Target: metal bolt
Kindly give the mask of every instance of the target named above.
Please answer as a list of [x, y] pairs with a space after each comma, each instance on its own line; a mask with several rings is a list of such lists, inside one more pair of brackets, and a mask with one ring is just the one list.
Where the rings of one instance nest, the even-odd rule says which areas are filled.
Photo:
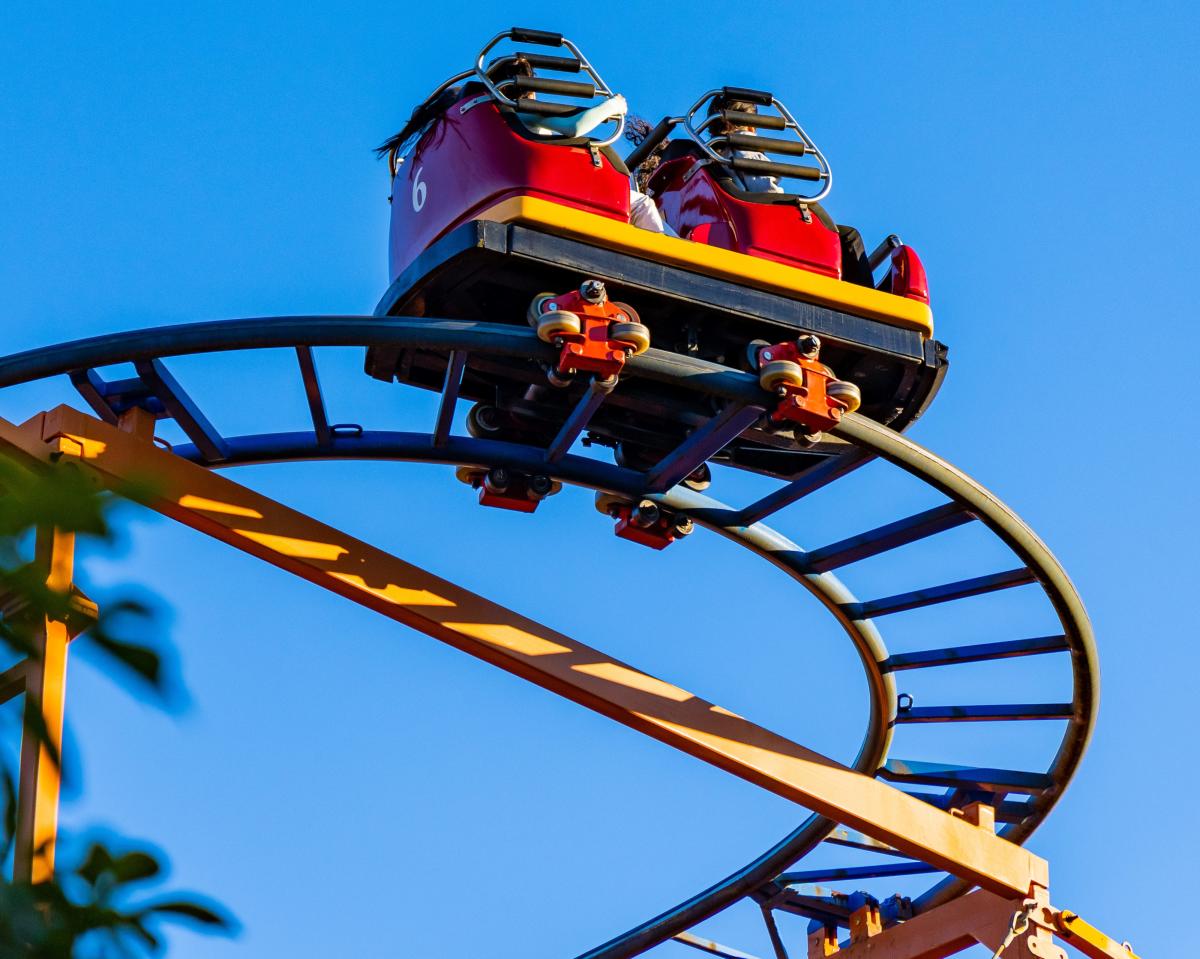
[[558, 305], [555, 301], [551, 301], [543, 305], [542, 312], [550, 312], [558, 310]]
[[617, 312], [615, 316], [616, 321], [621, 322], [626, 322], [630, 319], [625, 313], [621, 312]]
[[677, 514], [674, 520], [673, 527], [675, 534], [680, 537], [690, 535], [694, 530], [694, 523], [688, 515], [684, 514]]
[[598, 280], [592, 279], [584, 281], [581, 285], [579, 291], [581, 296], [587, 301], [594, 304], [600, 304], [604, 303], [607, 297], [606, 290], [604, 283]]
[[764, 351], [762, 355], [762, 359], [769, 362], [772, 358], [772, 353], [768, 350], [769, 351]]
[[797, 339], [797, 347], [802, 356], [809, 358], [815, 358], [819, 353], [821, 342], [817, 336], [810, 334], [806, 334]]
[[552, 487], [552, 483], [549, 477], [544, 474], [537, 474], [530, 477], [527, 484], [527, 487], [530, 493], [539, 498], [543, 498], [549, 494]]

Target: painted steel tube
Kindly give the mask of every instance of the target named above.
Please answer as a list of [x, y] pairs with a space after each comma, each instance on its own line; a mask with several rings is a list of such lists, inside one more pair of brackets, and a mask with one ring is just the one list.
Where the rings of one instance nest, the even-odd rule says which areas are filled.
[[212, 352], [292, 346], [334, 346], [399, 345], [434, 348], [474, 350], [487, 354], [550, 359], [556, 354], [552, 347], [541, 342], [528, 327], [467, 321], [349, 315], [272, 317], [222, 320], [144, 329], [88, 338], [14, 354], [0, 360], [0, 388], [71, 371], [129, 361]]
[[[1055, 785], [1037, 796], [1035, 814], [1004, 829], [1001, 834], [1017, 843], [1024, 843], [1054, 806], [1073, 777], [1090, 739], [1098, 715], [1100, 670], [1091, 623], [1072, 581], [1040, 538], [1002, 502], [961, 471], [906, 438], [858, 414], [847, 415], [833, 432], [912, 474], [962, 504], [998, 536], [1034, 572], [1060, 620], [1070, 649], [1076, 711], [1048, 772]], [[917, 912], [927, 910], [969, 891], [965, 882], [950, 876], [913, 902]]]
[[[71, 341], [0, 358], [0, 388], [81, 369], [162, 357], [274, 347], [399, 345], [551, 360], [557, 352], [524, 326], [444, 319], [332, 315], [328, 316], [294, 316], [222, 320], [143, 329]], [[653, 348], [629, 360], [625, 366], [631, 374], [670, 383], [744, 403], [762, 402], [763, 395], [755, 377], [716, 364]]]
[[[523, 326], [438, 319], [339, 315], [238, 319], [132, 331], [33, 350], [0, 359], [0, 387], [92, 367], [178, 355], [268, 347], [397, 345], [546, 360], [555, 352]], [[1098, 708], [1098, 667], [1091, 627], [1074, 586], [1042, 541], [999, 500], [957, 469], [898, 434], [858, 415], [850, 415], [832, 432], [840, 438], [891, 463], [936, 488], [979, 518], [1034, 572], [1062, 622], [1072, 658], [1075, 713], [1049, 771], [1055, 786], [1035, 799], [1030, 816], [1002, 833], [1017, 843], [1028, 837], [1057, 801], [1085, 751]], [[435, 450], [429, 434], [388, 432], [337, 434], [323, 447], [312, 432], [228, 438], [230, 458], [219, 466], [304, 459], [388, 459], [455, 464], [496, 465], [548, 473], [573, 484], [627, 494], [642, 494], [645, 474], [587, 458], [568, 455], [549, 467], [540, 448], [453, 436]], [[804, 551], [761, 525], [737, 526], [739, 512], [677, 488], [658, 498], [689, 512], [698, 523], [751, 549], [793, 576], [833, 612], [854, 641], [868, 675], [872, 713], [855, 768], [872, 774], [885, 756], [890, 737], [888, 725], [894, 697], [891, 676], [878, 668], [887, 654], [870, 620], [850, 621], [840, 607], [853, 599], [831, 574], [805, 574], [798, 564]], [[814, 816], [749, 864], [690, 899], [583, 955], [582, 959], [620, 959], [640, 953], [756, 890], [811, 850], [832, 828], [830, 821]], [[628, 360], [626, 374], [743, 404], [762, 403], [763, 395], [755, 376], [690, 357], [654, 349]], [[966, 892], [964, 884], [952, 877], [916, 900], [920, 911]], [[199, 453], [183, 445], [176, 452], [191, 459]]]

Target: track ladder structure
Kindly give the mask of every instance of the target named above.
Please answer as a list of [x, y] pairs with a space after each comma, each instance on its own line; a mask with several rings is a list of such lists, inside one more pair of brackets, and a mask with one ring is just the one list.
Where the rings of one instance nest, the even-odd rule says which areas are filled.
[[[637, 471], [571, 452], [610, 393], [580, 383], [575, 407], [551, 442], [540, 446], [458, 435], [453, 431], [464, 374], [477, 364], [547, 360], [553, 351], [526, 328], [502, 324], [380, 316], [295, 316], [212, 322], [142, 330], [71, 342], [0, 359], [0, 389], [53, 377], [69, 383], [92, 414], [59, 405], [18, 425], [0, 421], [0, 452], [35, 470], [69, 459], [115, 490], [134, 475], [155, 477], [151, 507], [186, 525], [787, 798], [812, 812], [789, 835], [691, 898], [581, 955], [580, 959], [625, 959], [672, 940], [727, 959], [748, 959], [748, 953], [701, 938], [692, 927], [743, 899], [758, 904], [776, 957], [947, 957], [978, 942], [1007, 956], [1064, 956], [1063, 943], [1090, 957], [1129, 957], [1135, 954], [1052, 902], [1046, 863], [1021, 847], [1061, 797], [1083, 756], [1098, 709], [1098, 663], [1087, 613], [1066, 573], [1039, 538], [992, 494], [936, 455], [870, 419], [847, 414], [833, 432], [847, 449], [754, 502], [729, 505], [676, 485], [762, 415], [771, 400], [751, 374], [654, 348], [628, 360], [621, 375], [701, 396], [715, 413], [651, 469]], [[230, 481], [221, 471], [234, 466], [299, 460], [386, 460], [543, 473], [564, 484], [661, 503], [782, 570], [837, 621], [862, 663], [869, 699], [860, 751], [849, 764], [833, 761], [684, 691]], [[426, 433], [331, 423], [318, 372], [318, 351], [370, 346], [417, 348], [445, 355], [445, 377], [438, 410]], [[275, 348], [292, 353], [311, 417], [311, 429], [222, 435], [168, 369], [171, 357]], [[941, 504], [815, 548], [803, 548], [770, 527], [771, 520], [872, 461], [883, 462], [937, 491]], [[890, 654], [883, 638], [889, 617], [914, 609], [947, 609], [970, 597], [1021, 589], [1040, 590], [1058, 624], [1046, 634], [971, 644], [933, 641], [924, 649]], [[1011, 560], [992, 572], [865, 599], [851, 592], [837, 572], [969, 524], [983, 528], [1006, 548]], [[1057, 749], [1013, 769], [892, 756], [895, 730], [908, 725], [978, 723], [1061, 725]], [[1046, 658], [1069, 660], [1071, 696], [1058, 702], [1029, 701], [1006, 679], [992, 685], [1012, 695], [987, 703], [916, 704], [897, 686], [914, 673]], [[58, 791], [44, 788], [29, 805], [26, 835], [52, 836]], [[819, 848], [853, 850], [855, 866], [804, 869], [803, 858]], [[154, 442], [154, 422], [172, 418], [191, 442], [167, 450]], [[929, 877], [928, 889], [916, 897], [887, 896], [886, 883], [900, 877]], [[775, 920], [780, 912], [810, 919], [807, 941], [788, 941]], [[106, 379], [105, 367], [132, 362], [136, 378]], [[22, 678], [0, 688], [5, 700], [30, 690]]]

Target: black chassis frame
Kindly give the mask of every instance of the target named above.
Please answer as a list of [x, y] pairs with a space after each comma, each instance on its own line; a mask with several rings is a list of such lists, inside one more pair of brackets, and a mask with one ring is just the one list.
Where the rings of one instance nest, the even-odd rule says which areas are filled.
[[[948, 367], [946, 346], [918, 332], [750, 288], [523, 226], [480, 220], [457, 227], [421, 254], [391, 285], [375, 309], [375, 316], [438, 317], [525, 325], [528, 305], [538, 292], [566, 292], [590, 276], [604, 280], [611, 298], [631, 305], [651, 329], [654, 347], [741, 369], [751, 369], [748, 345], [755, 340], [778, 342], [811, 332], [822, 338], [822, 359], [842, 378], [858, 383], [864, 397], [861, 413], [896, 430], [904, 430], [920, 416], [935, 396]], [[589, 421], [587, 442], [621, 446], [624, 461], [635, 467], [652, 463], [719, 411], [653, 382], [625, 377]], [[533, 361], [468, 357], [458, 395], [497, 408], [504, 437], [544, 442], [555, 435], [587, 386], [583, 380], [564, 389], [549, 386], [544, 367]], [[747, 429], [713, 460], [782, 478], [794, 478], [827, 457], [845, 451], [845, 443], [827, 438], [813, 446], [790, 430], [773, 428], [764, 419]], [[371, 377], [442, 391], [449, 360], [446, 352], [374, 346], [367, 349], [365, 369]]]

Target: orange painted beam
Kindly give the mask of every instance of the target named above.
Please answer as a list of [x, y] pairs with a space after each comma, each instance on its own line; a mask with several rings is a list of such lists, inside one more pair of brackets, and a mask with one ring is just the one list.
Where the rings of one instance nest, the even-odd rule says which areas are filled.
[[[40, 711], [48, 743], [26, 728], [23, 732], [19, 774], [16, 833], [14, 847], [14, 881], [44, 882], [53, 877], [61, 784], [61, 773], [55, 754], [61, 757], [65, 702], [68, 645], [72, 637], [67, 623], [44, 617], [34, 638], [38, 652], [9, 673], [21, 668], [24, 677], [25, 709]], [[57, 530], [39, 529], [36, 543], [36, 561], [46, 572], [47, 586], [59, 592], [70, 591], [74, 561], [74, 534]]]
[[25, 693], [28, 681], [29, 665], [28, 660], [23, 660], [0, 674], [0, 704], [6, 703]]
[[36, 462], [70, 455], [93, 469], [105, 484], [118, 487], [131, 481], [150, 481], [156, 494], [146, 504], [167, 516], [457, 648], [918, 858], [1008, 897], [1028, 894], [1032, 884], [1047, 885], [1047, 863], [1020, 847], [775, 734], [667, 682], [660, 680], [216, 474], [68, 407], [59, 407], [18, 428], [0, 421], [0, 449]]

